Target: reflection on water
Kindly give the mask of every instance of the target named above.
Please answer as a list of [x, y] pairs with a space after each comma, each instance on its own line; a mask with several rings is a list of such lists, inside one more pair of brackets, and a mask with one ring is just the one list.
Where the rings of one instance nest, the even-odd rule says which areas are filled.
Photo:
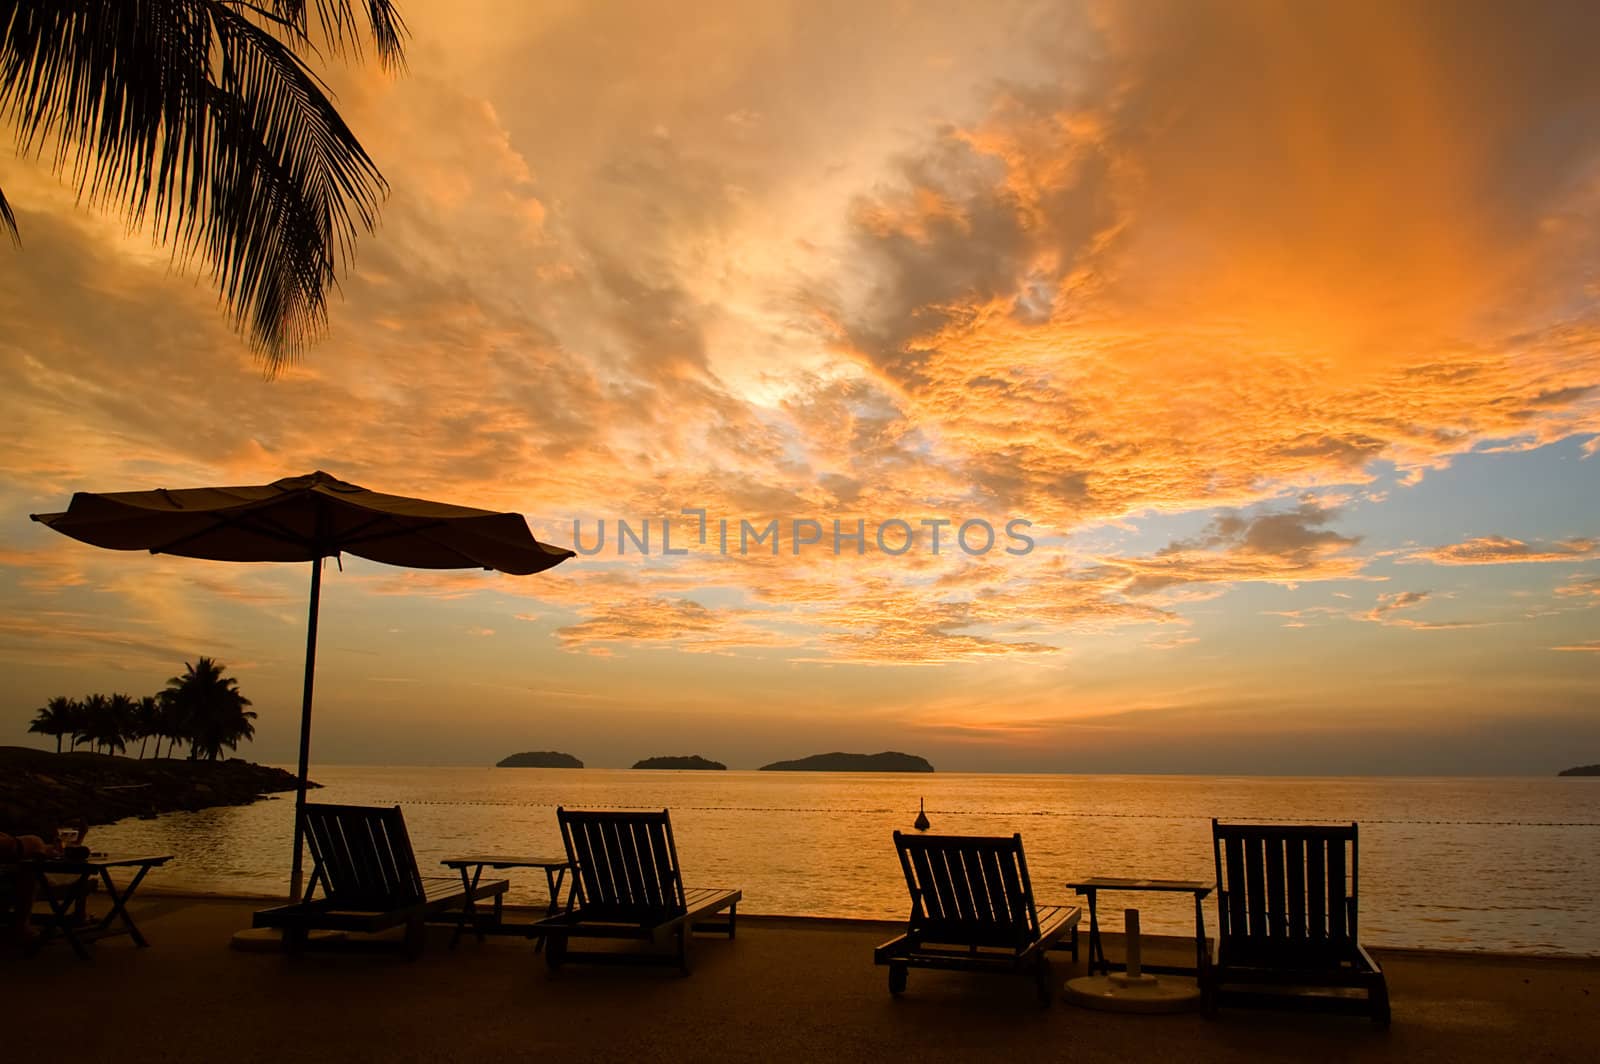
[[[317, 766], [318, 801], [402, 806], [425, 875], [445, 856], [476, 851], [526, 854], [561, 853], [553, 807], [670, 808], [687, 885], [741, 887], [748, 912], [901, 918], [908, 904], [889, 832], [908, 829], [923, 798], [936, 833], [1023, 834], [1030, 871], [1040, 902], [1067, 900], [1063, 882], [1098, 874], [1214, 879], [1209, 820], [1360, 822], [1362, 936], [1370, 944], [1600, 955], [1600, 779], [1292, 779], [1116, 776], [920, 775]], [[293, 802], [283, 799], [95, 828], [97, 849], [172, 852], [179, 858], [151, 878], [152, 886], [271, 895], [286, 889]], [[1104, 898], [1108, 911], [1137, 904], [1147, 930], [1170, 933], [1193, 931], [1189, 899], [1113, 894]], [[543, 875], [534, 870], [512, 872], [512, 901], [544, 902]]]

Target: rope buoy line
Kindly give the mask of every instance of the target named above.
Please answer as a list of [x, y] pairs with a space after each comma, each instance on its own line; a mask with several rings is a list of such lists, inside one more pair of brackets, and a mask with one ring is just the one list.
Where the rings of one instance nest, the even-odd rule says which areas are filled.
[[[938, 809], [940, 815], [998, 817], [1052, 817], [1068, 819], [1136, 819], [1181, 822], [1210, 820], [1210, 816], [1149, 813], [1036, 810]], [[1437, 826], [1594, 828], [1600, 828], [1600, 821], [1547, 821], [1366, 818], [1359, 821], [1363, 824]], [[672, 809], [701, 812], [798, 813], [889, 815], [903, 812], [898, 808], [856, 807], [819, 807], [688, 805], [672, 805]], [[386, 798], [375, 804], [413, 806], [470, 806], [516, 808], [553, 808], [567, 803], [493, 800], [423, 800]], [[1289, 817], [1249, 816], [1241, 819], [1253, 823], [1301, 823], [1305, 818]]]

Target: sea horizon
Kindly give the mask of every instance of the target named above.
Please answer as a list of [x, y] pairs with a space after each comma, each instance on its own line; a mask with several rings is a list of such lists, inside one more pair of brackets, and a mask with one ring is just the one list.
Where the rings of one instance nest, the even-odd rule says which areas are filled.
[[[704, 769], [636, 768], [630, 765], [592, 764], [586, 762], [582, 768], [528, 769], [465, 761], [369, 761], [341, 759], [321, 763], [332, 768], [356, 767], [373, 768], [493, 768], [508, 772], [531, 771], [573, 772], [596, 771], [620, 771], [715, 776], [741, 772], [849, 776], [873, 775], [924, 778], [931, 776], [1074, 776], [1097, 777], [1243, 778], [1269, 780], [1360, 779], [1425, 780], [1519, 779], [1523, 780], [1556, 779], [1580, 780], [1600, 777], [1562, 776], [1560, 769], [1547, 773], [1432, 773], [1336, 772], [1296, 773], [1292, 772], [1121, 770], [979, 769], [948, 769], [936, 767], [932, 773], [906, 772], [877, 772], [849, 770], [775, 770], [729, 765], [724, 769]], [[297, 764], [291, 760], [258, 760], [241, 755], [240, 759], [291, 772], [297, 771]], [[313, 759], [309, 769], [313, 781], [319, 763]]]

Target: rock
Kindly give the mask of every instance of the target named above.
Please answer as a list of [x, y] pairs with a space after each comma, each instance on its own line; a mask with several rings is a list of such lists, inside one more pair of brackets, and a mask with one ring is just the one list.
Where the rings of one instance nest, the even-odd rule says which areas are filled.
[[31, 833], [52, 839], [58, 826], [81, 816], [91, 825], [109, 823], [125, 817], [248, 803], [262, 793], [294, 791], [297, 779], [292, 773], [235, 759], [224, 762], [132, 758], [77, 752], [59, 754], [30, 748], [0, 747], [0, 832]]

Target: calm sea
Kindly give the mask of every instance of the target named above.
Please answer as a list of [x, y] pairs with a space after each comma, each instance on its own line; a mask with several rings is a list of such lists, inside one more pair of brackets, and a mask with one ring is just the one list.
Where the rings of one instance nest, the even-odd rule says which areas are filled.
[[[923, 798], [936, 833], [1022, 834], [1036, 894], [1042, 902], [1070, 900], [1064, 882], [1096, 874], [1212, 879], [1210, 820], [1359, 822], [1362, 938], [1377, 945], [1600, 955], [1600, 779], [1449, 779], [999, 775], [943, 773], [932, 775], [314, 766], [315, 801], [402, 806], [425, 875], [440, 857], [477, 851], [524, 854], [561, 853], [554, 808], [670, 808], [687, 885], [742, 887], [745, 912], [903, 919], [908, 902], [889, 833], [909, 827]], [[268, 895], [286, 889], [293, 796], [248, 806], [169, 815], [97, 828], [91, 841], [104, 850], [171, 852], [178, 859], [152, 875], [151, 886]], [[1192, 934], [1192, 903], [1146, 895], [1108, 895], [1108, 910], [1136, 904], [1149, 931]], [[512, 901], [544, 902], [542, 873], [512, 872]]]

